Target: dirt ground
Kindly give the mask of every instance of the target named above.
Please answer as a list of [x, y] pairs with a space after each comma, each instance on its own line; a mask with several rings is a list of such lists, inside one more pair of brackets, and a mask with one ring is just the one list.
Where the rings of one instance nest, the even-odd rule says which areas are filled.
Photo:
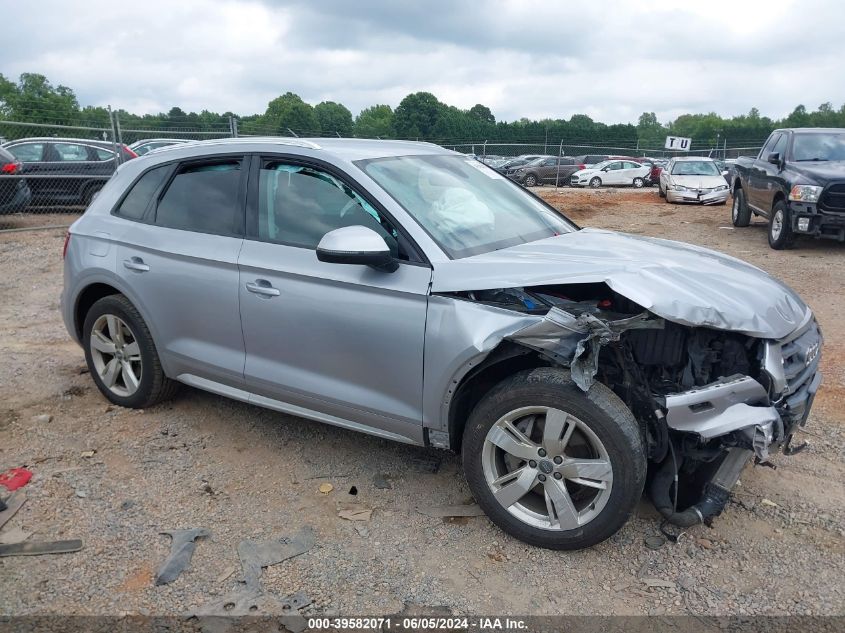
[[[237, 589], [241, 574], [236, 551], [240, 540], [290, 537], [305, 525], [314, 529], [315, 545], [306, 553], [266, 568], [260, 581], [267, 595], [279, 598], [301, 590], [307, 597], [306, 614], [392, 614], [410, 604], [458, 614], [842, 614], [845, 601], [845, 367], [843, 363], [845, 246], [829, 242], [800, 242], [797, 249], [780, 252], [769, 249], [762, 221], [736, 231], [730, 226], [729, 207], [676, 206], [661, 201], [655, 191], [540, 189], [539, 193], [581, 224], [685, 241], [727, 252], [780, 277], [799, 291], [815, 311], [825, 335], [824, 382], [805, 433], [811, 446], [797, 457], [774, 456], [777, 470], [748, 467], [726, 512], [711, 527], [697, 526], [654, 551], [643, 540], [659, 533], [656, 512], [644, 501], [631, 521], [613, 538], [587, 551], [564, 553], [531, 548], [499, 532], [484, 516], [445, 520], [420, 513], [430, 507], [471, 501], [456, 455], [414, 448], [264, 410], [185, 387], [174, 401], [141, 412], [109, 406], [88, 377], [82, 352], [67, 336], [58, 313], [63, 230], [0, 233], [0, 470], [25, 465], [35, 472], [26, 503], [0, 534], [31, 533], [30, 540], [81, 538], [85, 547], [72, 554], [0, 558], [0, 614], [174, 614], [190, 612]], [[207, 527], [213, 536], [198, 542], [190, 568], [171, 584], [155, 586], [152, 578], [171, 547], [165, 529]], [[66, 215], [6, 219], [10, 226], [66, 222]], [[354, 522], [337, 515], [347, 502], [373, 510]], [[318, 490], [327, 482], [334, 487], [327, 495]]]

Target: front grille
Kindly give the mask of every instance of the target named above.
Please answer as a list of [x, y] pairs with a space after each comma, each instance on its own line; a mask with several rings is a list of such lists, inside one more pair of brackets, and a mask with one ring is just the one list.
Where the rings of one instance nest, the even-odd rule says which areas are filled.
[[824, 210], [834, 212], [845, 212], [845, 183], [834, 183], [829, 185], [825, 188], [819, 201], [819, 206]]
[[805, 325], [780, 341], [786, 385], [785, 396], [789, 396], [798, 392], [810, 382], [818, 370], [821, 354], [822, 336], [815, 319], [811, 318]]

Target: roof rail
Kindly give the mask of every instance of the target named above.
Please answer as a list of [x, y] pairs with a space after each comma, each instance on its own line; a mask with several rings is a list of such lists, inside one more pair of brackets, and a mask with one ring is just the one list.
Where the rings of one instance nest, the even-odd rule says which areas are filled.
[[190, 141], [196, 143], [206, 145], [225, 145], [239, 143], [262, 143], [286, 145], [294, 146], [313, 149], [322, 149], [320, 145], [311, 141], [297, 138], [277, 137], [260, 137], [238, 136], [240, 137], [219, 139]]

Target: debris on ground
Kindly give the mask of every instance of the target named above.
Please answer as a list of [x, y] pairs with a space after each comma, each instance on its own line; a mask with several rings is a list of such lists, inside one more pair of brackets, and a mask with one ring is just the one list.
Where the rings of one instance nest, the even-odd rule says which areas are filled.
[[282, 537], [277, 539], [262, 541], [244, 540], [239, 543], [237, 549], [243, 570], [245, 584], [250, 588], [260, 588], [261, 568], [277, 564], [289, 558], [300, 555], [312, 548], [316, 539], [312, 528], [306, 526], [301, 529], [292, 537]]
[[373, 476], [373, 484], [375, 488], [385, 490], [394, 488], [393, 487], [388, 474], [383, 473], [378, 473]]
[[17, 513], [17, 512], [26, 501], [26, 493], [22, 490], [18, 490], [4, 500], [3, 505], [6, 507], [0, 513], [0, 528]]
[[96, 454], [96, 450], [86, 450], [81, 453], [81, 457], [86, 458], [92, 458]]
[[467, 517], [484, 516], [484, 511], [476, 504], [466, 504], [464, 505], [432, 506], [416, 508], [417, 512], [426, 516], [437, 518], [448, 517]]
[[760, 504], [765, 506], [772, 507], [778, 507], [778, 504], [774, 502], [767, 498], [762, 498], [760, 502]]
[[408, 460], [413, 469], [419, 472], [434, 474], [438, 472], [441, 465], [441, 459], [437, 457], [413, 457]]
[[68, 553], [76, 552], [82, 549], [83, 545], [82, 540], [76, 539], [71, 540], [19, 542], [10, 544], [4, 544], [0, 545], [0, 557], [11, 556], [26, 556], [47, 554]]
[[649, 536], [644, 539], [644, 543], [647, 548], [654, 550], [660, 549], [666, 542], [666, 538], [662, 536], [658, 535], [652, 535], [654, 536]]
[[0, 533], [0, 544], [10, 544], [19, 543], [27, 540], [33, 533], [22, 529], [18, 527], [14, 527]]
[[54, 416], [47, 414], [42, 414], [34, 417], [34, 422], [41, 424], [45, 424], [51, 422]]
[[338, 517], [351, 521], [370, 521], [373, 510], [359, 503], [338, 503]]
[[196, 539], [211, 536], [211, 532], [205, 528], [188, 529], [165, 531], [160, 533], [169, 535], [172, 539], [170, 554], [158, 570], [155, 580], [155, 585], [161, 585], [173, 582], [189, 565], [196, 547]]
[[320, 493], [324, 495], [328, 495], [334, 488], [334, 486], [330, 483], [324, 483], [320, 485], [318, 489]]
[[25, 468], [12, 468], [0, 474], [0, 486], [5, 487], [8, 491], [12, 492], [26, 485], [31, 480], [33, 473]]

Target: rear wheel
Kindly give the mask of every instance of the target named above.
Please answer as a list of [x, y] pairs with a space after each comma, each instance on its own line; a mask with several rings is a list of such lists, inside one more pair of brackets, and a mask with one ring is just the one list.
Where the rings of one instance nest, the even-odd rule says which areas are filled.
[[636, 188], [641, 188], [645, 185], [643, 178], [638, 177], [633, 180], [633, 186]]
[[590, 187], [595, 189], [600, 187], [602, 183], [601, 179], [598, 177], [593, 177], [589, 182]]
[[471, 414], [464, 432], [462, 455], [467, 481], [478, 503], [498, 527], [526, 543], [552, 549], [578, 549], [591, 546], [610, 537], [627, 521], [641, 495], [645, 479], [646, 460], [636, 420], [617, 396], [601, 383], [595, 383], [586, 394], [572, 383], [569, 372], [558, 368], [539, 368], [518, 373], [502, 382], [483, 398]]
[[736, 227], [745, 227], [749, 226], [751, 219], [751, 211], [747, 204], [743, 188], [739, 188], [734, 191], [732, 207], [732, 224]]
[[778, 200], [773, 207], [769, 223], [768, 238], [769, 244], [773, 249], [780, 250], [788, 248], [792, 246], [795, 238], [791, 224], [791, 215], [784, 200]]
[[660, 185], [658, 185], [658, 193], [659, 197], [664, 198], [666, 197], [666, 194]]
[[141, 315], [126, 297], [118, 294], [105, 297], [95, 302], [86, 315], [83, 331], [83, 344], [89, 371], [97, 386], [106, 398], [117, 405], [133, 408], [146, 408], [172, 396], [179, 385], [165, 376], [149, 330]]

